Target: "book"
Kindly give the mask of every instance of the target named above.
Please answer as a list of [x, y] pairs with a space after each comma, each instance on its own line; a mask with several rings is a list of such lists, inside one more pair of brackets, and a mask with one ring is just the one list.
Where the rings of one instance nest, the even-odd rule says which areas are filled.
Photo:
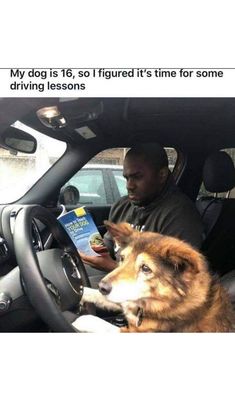
[[87, 255], [92, 256], [99, 256], [103, 253], [108, 253], [107, 249], [90, 213], [86, 211], [84, 207], [80, 207], [64, 214], [58, 218], [58, 220], [64, 228], [72, 240], [77, 249]]

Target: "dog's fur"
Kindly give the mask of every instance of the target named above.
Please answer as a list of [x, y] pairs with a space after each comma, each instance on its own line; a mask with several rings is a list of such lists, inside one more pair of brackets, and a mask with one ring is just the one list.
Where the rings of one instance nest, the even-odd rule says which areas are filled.
[[106, 221], [107, 227], [115, 240], [121, 248], [121, 260], [118, 267], [104, 278], [100, 283], [100, 291], [108, 287], [112, 289], [108, 295], [104, 296], [96, 290], [89, 290], [85, 293], [84, 300], [94, 302], [100, 306], [108, 309], [123, 310], [129, 326], [120, 330], [124, 332], [229, 332], [235, 330], [235, 316], [227, 294], [217, 280], [209, 272], [205, 258], [197, 251], [189, 245], [175, 238], [149, 232], [141, 233], [134, 230], [127, 223], [115, 224]]

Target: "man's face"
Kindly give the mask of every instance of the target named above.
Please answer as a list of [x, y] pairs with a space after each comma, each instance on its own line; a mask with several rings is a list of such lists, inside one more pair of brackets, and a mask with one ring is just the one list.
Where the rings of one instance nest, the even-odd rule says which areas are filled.
[[155, 169], [140, 156], [128, 156], [124, 161], [124, 166], [123, 175], [126, 179], [126, 183], [128, 194], [130, 200], [137, 205], [145, 205], [151, 202], [160, 193], [165, 182], [166, 181], [168, 169], [164, 168], [158, 171]]

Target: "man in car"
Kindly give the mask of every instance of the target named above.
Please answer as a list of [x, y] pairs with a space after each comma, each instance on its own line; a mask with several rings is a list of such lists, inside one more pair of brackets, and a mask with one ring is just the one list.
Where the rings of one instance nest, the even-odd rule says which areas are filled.
[[[135, 228], [140, 231], [146, 231], [157, 232], [161, 234], [173, 236], [186, 241], [198, 248], [201, 246], [203, 237], [203, 226], [198, 213], [192, 201], [184, 194], [180, 190], [176, 185], [172, 175], [168, 167], [168, 159], [165, 150], [159, 145], [155, 143], [147, 143], [138, 145], [130, 149], [125, 157], [123, 175], [126, 181], [128, 196], [123, 197], [112, 206], [109, 217], [109, 220], [116, 223], [125, 221], [129, 223]], [[110, 253], [100, 256], [88, 256], [81, 254], [82, 258], [86, 265], [91, 281], [92, 286], [96, 286], [101, 278], [99, 271], [110, 272], [117, 266], [118, 260], [117, 250], [113, 241], [109, 233], [105, 233], [104, 241]]]

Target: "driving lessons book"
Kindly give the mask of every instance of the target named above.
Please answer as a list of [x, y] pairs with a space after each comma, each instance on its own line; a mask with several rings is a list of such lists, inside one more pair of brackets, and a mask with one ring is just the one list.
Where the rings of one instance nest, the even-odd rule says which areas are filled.
[[72, 240], [77, 249], [87, 255], [94, 256], [100, 255], [102, 253], [107, 252], [107, 249], [90, 213], [86, 211], [84, 207], [80, 207], [66, 213], [58, 218], [59, 221], [62, 225]]

